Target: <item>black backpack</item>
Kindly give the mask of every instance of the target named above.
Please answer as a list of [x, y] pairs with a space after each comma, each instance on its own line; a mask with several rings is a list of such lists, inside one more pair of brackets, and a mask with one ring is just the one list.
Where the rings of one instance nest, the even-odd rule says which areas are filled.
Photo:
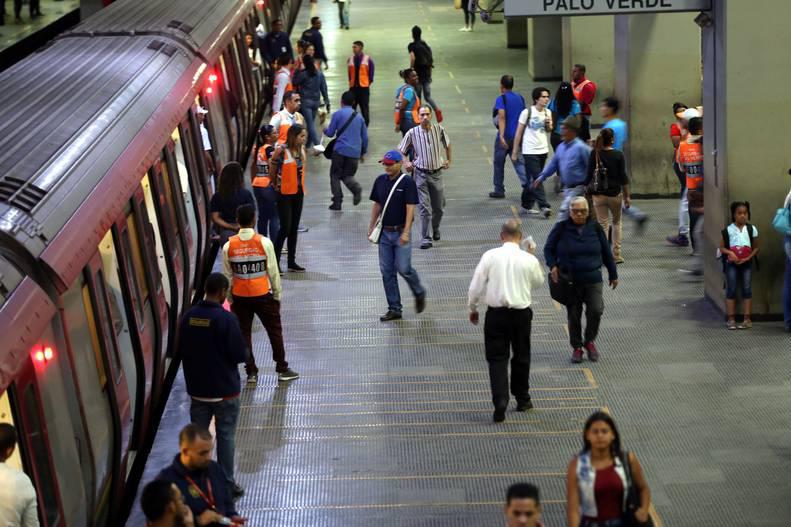
[[415, 56], [415, 60], [414, 65], [418, 67], [424, 67], [429, 68], [433, 67], [433, 55], [430, 47], [423, 40], [415, 42], [413, 48], [413, 52]]

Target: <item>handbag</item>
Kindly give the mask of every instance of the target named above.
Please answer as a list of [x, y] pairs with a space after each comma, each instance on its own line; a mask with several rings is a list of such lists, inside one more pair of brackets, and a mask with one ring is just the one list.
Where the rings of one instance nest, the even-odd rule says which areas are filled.
[[573, 304], [576, 296], [576, 291], [570, 276], [559, 270], [559, 275], [558, 282], [554, 282], [551, 277], [552, 276], [548, 274], [550, 295], [552, 299], [561, 304], [567, 306]]
[[382, 227], [382, 223], [385, 212], [394, 193], [397, 187], [400, 182], [407, 174], [401, 174], [401, 175], [391, 189], [387, 199], [383, 207], [381, 212], [378, 217], [374, 227], [371, 233], [368, 238], [371, 243], [378, 244], [381, 236]]
[[624, 452], [624, 456], [622, 461], [626, 477], [628, 488], [626, 499], [625, 509], [623, 514], [622, 521], [623, 527], [654, 527], [653, 518], [649, 515], [646, 522], [639, 522], [635, 516], [635, 512], [641, 507], [640, 496], [638, 490], [634, 483], [630, 461], [628, 452]]
[[333, 139], [329, 141], [324, 150], [323, 154], [326, 159], [331, 159], [334, 149], [334, 145], [336, 141], [343, 133], [351, 123], [356, 116], [358, 112], [353, 111], [352, 115], [348, 118], [344, 125], [338, 131]]
[[592, 178], [588, 185], [587, 190], [589, 194], [601, 194], [606, 193], [609, 188], [608, 175], [608, 169], [601, 161], [599, 151], [594, 150], [595, 156], [595, 166]]
[[791, 235], [791, 202], [789, 205], [783, 208], [778, 209], [772, 222], [773, 229], [786, 236]]

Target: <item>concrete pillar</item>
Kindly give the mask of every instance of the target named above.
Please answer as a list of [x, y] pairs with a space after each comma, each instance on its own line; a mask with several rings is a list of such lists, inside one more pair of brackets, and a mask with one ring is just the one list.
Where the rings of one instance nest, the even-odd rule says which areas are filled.
[[[578, 63], [586, 65], [588, 77], [597, 83], [598, 89], [597, 99], [613, 94], [614, 71], [613, 16], [604, 16], [591, 16], [563, 17], [562, 21], [563, 59], [562, 73], [563, 79], [569, 81], [573, 65]], [[594, 125], [602, 122], [595, 110], [591, 121]]]
[[[667, 131], [673, 119], [672, 104], [678, 100], [691, 106], [700, 104], [702, 79], [700, 30], [693, 20], [696, 13], [664, 13], [658, 14], [621, 15], [615, 17], [614, 31], [615, 51], [615, 94], [623, 104], [621, 117], [629, 123], [629, 139], [626, 150], [627, 158], [631, 166], [632, 190], [635, 194], [666, 196], [678, 192], [677, 178], [672, 169], [672, 148]], [[600, 91], [601, 98], [607, 96], [606, 92]]]
[[527, 19], [522, 17], [511, 17], [505, 19], [506, 29], [506, 42], [508, 48], [528, 48], [528, 30]]
[[771, 221], [776, 210], [780, 208], [790, 186], [791, 150], [788, 142], [787, 87], [791, 85], [791, 70], [783, 65], [788, 62], [787, 50], [791, 48], [791, 35], [786, 22], [791, 18], [791, 3], [786, 0], [764, 0], [757, 12], [749, 2], [713, 2], [713, 25], [703, 31], [705, 76], [704, 117], [706, 239], [705, 294], [724, 310], [721, 266], [714, 258], [715, 247], [719, 245], [720, 231], [729, 221], [729, 203], [738, 200], [750, 201], [752, 213], [751, 222], [759, 229], [761, 270], [752, 274], [753, 314], [774, 317], [782, 313], [781, 295], [785, 262], [781, 236], [771, 228]]
[[534, 81], [562, 81], [563, 70], [562, 23], [562, 17], [541, 17], [528, 19], [527, 33], [528, 37], [528, 72]]

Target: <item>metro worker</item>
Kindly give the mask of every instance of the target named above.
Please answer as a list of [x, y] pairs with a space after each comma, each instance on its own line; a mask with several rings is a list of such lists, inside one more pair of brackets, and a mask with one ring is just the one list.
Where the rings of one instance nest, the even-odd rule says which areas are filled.
[[225, 474], [228, 487], [235, 498], [243, 495], [244, 491], [234, 480], [235, 436], [239, 413], [241, 388], [237, 364], [247, 361], [249, 349], [244, 340], [236, 317], [222, 308], [229, 286], [228, 278], [219, 273], [211, 273], [205, 284], [205, 298], [187, 311], [180, 323], [179, 351], [181, 355], [187, 391], [191, 398], [190, 415], [192, 422], [208, 429], [210, 421], [214, 418], [217, 436], [217, 459]]
[[147, 520], [147, 527], [194, 527], [194, 519], [191, 511], [184, 502], [183, 497], [178, 487], [173, 482], [158, 479], [150, 482], [143, 488], [140, 500], [140, 506]]
[[257, 228], [259, 233], [271, 239], [276, 239], [279, 231], [279, 216], [277, 208], [277, 198], [273, 179], [270, 174], [269, 162], [275, 152], [277, 139], [277, 132], [272, 125], [262, 125], [259, 130], [257, 142], [255, 162], [251, 164], [253, 193], [255, 197], [259, 214]]
[[591, 80], [586, 78], [586, 67], [582, 64], [574, 64], [571, 75], [572, 81], [571, 82], [574, 94], [581, 107], [581, 111], [579, 115], [580, 119], [579, 138], [586, 142], [591, 139], [590, 132], [591, 105], [595, 99], [597, 88], [596, 84]]
[[280, 314], [281, 280], [274, 247], [270, 239], [255, 232], [255, 209], [248, 204], [237, 209], [237, 220], [240, 226], [238, 234], [230, 238], [223, 248], [223, 272], [230, 282], [231, 286], [227, 294], [233, 312], [238, 317], [241, 330], [250, 352], [245, 366], [248, 384], [256, 385], [258, 377], [258, 368], [255, 361], [252, 344], [252, 325], [254, 317], [258, 317], [268, 334], [279, 381], [288, 381], [298, 378], [298, 374], [289, 368], [285, 357]]
[[364, 52], [364, 43], [361, 41], [355, 41], [352, 46], [353, 54], [347, 61], [349, 87], [354, 96], [354, 103], [353, 108], [356, 110], [359, 104], [360, 111], [364, 119], [366, 127], [369, 125], [369, 111], [370, 87], [374, 81], [374, 71], [375, 67], [373, 59], [369, 55]]
[[418, 110], [421, 105], [420, 99], [417, 93], [418, 76], [414, 69], [410, 68], [399, 72], [405, 83], [396, 89], [395, 96], [394, 123], [396, 132], [401, 132], [403, 136], [419, 122]]
[[289, 128], [296, 124], [305, 127], [305, 121], [304, 116], [300, 113], [301, 105], [301, 96], [295, 91], [288, 90], [283, 96], [283, 109], [273, 115], [269, 123], [274, 128], [278, 135], [277, 144], [285, 144]]

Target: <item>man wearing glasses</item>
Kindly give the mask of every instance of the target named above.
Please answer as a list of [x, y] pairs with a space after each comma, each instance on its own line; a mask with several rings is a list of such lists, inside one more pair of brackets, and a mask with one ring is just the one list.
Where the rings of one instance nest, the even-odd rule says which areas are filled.
[[559, 210], [557, 218], [559, 223], [569, 218], [568, 210], [571, 199], [585, 194], [588, 162], [591, 149], [578, 136], [581, 124], [578, 116], [569, 116], [561, 123], [561, 134], [564, 140], [558, 147], [552, 159], [531, 185], [534, 190], [539, 188], [544, 180], [551, 176], [556, 172], [559, 172], [562, 185], [564, 198]]
[[408, 130], [397, 149], [404, 155], [411, 149], [414, 155], [414, 162], [405, 161], [405, 170], [412, 169], [418, 191], [421, 222], [421, 249], [430, 249], [433, 245], [432, 241], [440, 241], [440, 232], [439, 228], [445, 205], [444, 188], [440, 170], [449, 168], [451, 160], [451, 151], [450, 140], [443, 126], [432, 122], [432, 109], [428, 106], [420, 106], [418, 114], [420, 125]]

